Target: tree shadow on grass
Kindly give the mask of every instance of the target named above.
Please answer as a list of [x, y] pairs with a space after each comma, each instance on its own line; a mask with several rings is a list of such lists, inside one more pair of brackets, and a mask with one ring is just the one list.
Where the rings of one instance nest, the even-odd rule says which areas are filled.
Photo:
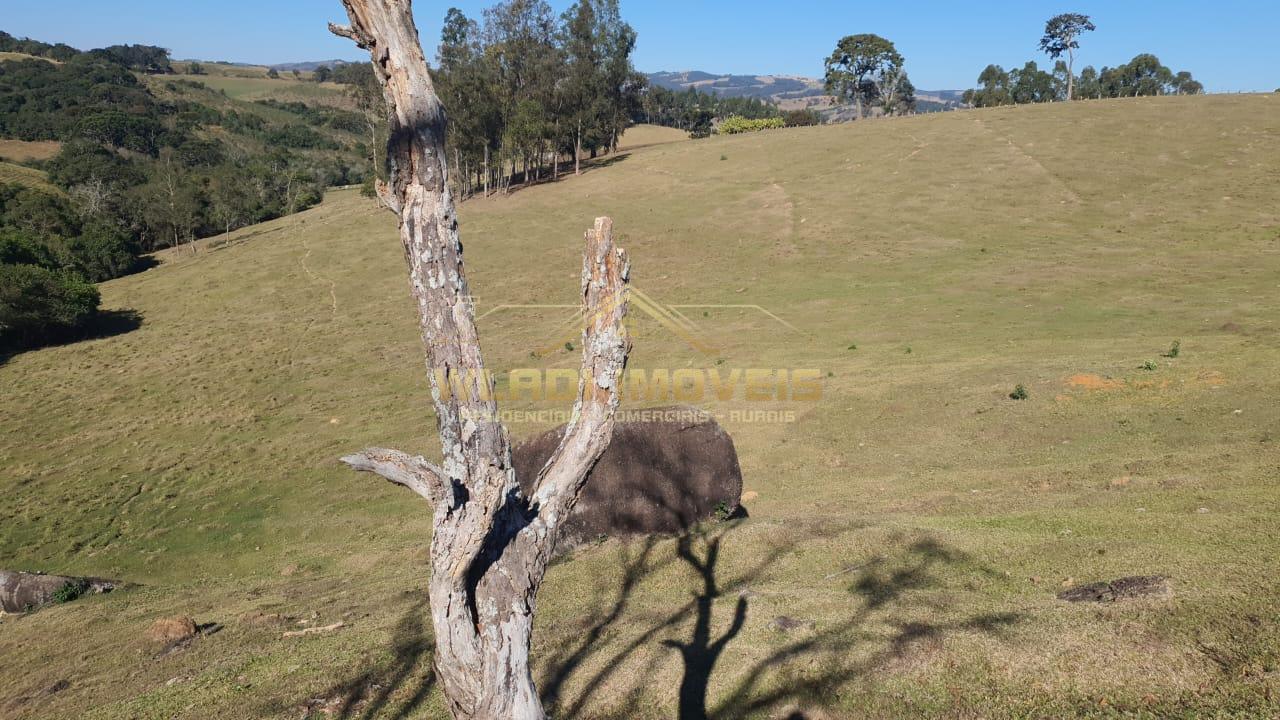
[[[898, 538], [886, 543], [884, 551], [848, 569], [857, 573], [849, 580], [840, 573], [816, 580], [815, 594], [832, 594], [849, 599], [850, 612], [841, 618], [818, 622], [750, 616], [750, 604], [757, 595], [749, 588], [801, 543], [797, 540], [776, 544], [750, 566], [723, 579], [719, 567], [724, 548], [741, 520], [701, 528], [676, 539], [675, 553], [661, 551], [668, 540], [650, 537], [621, 547], [622, 581], [615, 587], [597, 587], [581, 632], [548, 654], [538, 684], [549, 716], [561, 719], [621, 720], [635, 716], [639, 708], [665, 705], [668, 689], [651, 682], [661, 669], [678, 658], [682, 674], [676, 696], [679, 720], [727, 720], [767, 712], [784, 712], [789, 720], [808, 718], [800, 707], [823, 707], [844, 688], [873, 681], [877, 671], [940, 643], [951, 633], [982, 633], [998, 637], [1021, 617], [1014, 613], [982, 613], [943, 622], [924, 621], [911, 617], [922, 605], [931, 610], [954, 605], [954, 598], [922, 603], [921, 592], [942, 590], [945, 571], [998, 576], [993, 570], [932, 538]], [[395, 629], [391, 660], [364, 670], [302, 703], [304, 717], [355, 720], [412, 718], [435, 689], [435, 677], [430, 662], [432, 646], [425, 598], [410, 605]], [[691, 600], [656, 620], [635, 623], [644, 611], [632, 608], [632, 599], [658, 573], [680, 562], [698, 576]], [[763, 657], [743, 667], [721, 668], [721, 657], [749, 624], [770, 624], [780, 641]], [[714, 610], [724, 602], [732, 604], [732, 621], [718, 632], [714, 630]], [[598, 707], [594, 701], [610, 692], [609, 710]], [[820, 532], [803, 537], [808, 543], [831, 534]], [[876, 627], [890, 629], [870, 641]], [[641, 668], [629, 660], [647, 656]]]
[[412, 603], [395, 628], [390, 661], [371, 667], [301, 703], [304, 720], [311, 718], [325, 718], [345, 720], [370, 720], [375, 717], [402, 720], [412, 717], [430, 695], [435, 685], [435, 675], [431, 660], [434, 642], [423, 622], [428, 616], [425, 598]]
[[6, 338], [0, 334], [0, 366], [21, 353], [49, 347], [68, 345], [84, 341], [110, 338], [128, 333], [138, 329], [143, 325], [143, 316], [138, 311], [130, 309], [100, 310], [91, 321], [81, 328], [60, 331], [40, 341], [22, 341], [16, 338]]
[[[909, 655], [926, 640], [938, 644], [948, 634], [974, 631], [997, 636], [1022, 618], [1019, 613], [981, 613], [960, 620], [942, 623], [917, 621], [902, 617], [908, 594], [941, 586], [938, 569], [948, 567], [994, 577], [999, 574], [964, 554], [930, 538], [901, 543], [868, 562], [846, 590], [863, 601], [856, 611], [828, 628], [780, 647], [755, 663], [741, 676], [734, 688], [720, 700], [710, 717], [735, 718], [788, 704], [805, 703], [821, 705], [846, 686], [869, 679], [875, 671]], [[886, 643], [860, 660], [849, 658], [858, 647], [856, 638], [878, 612], [885, 615], [883, 621], [895, 629]], [[824, 669], [815, 673], [797, 670], [801, 659]], [[802, 720], [808, 716], [798, 710], [788, 715], [788, 720]], [[778, 675], [773, 683], [768, 682], [770, 672]]]
[[[518, 172], [510, 177], [510, 183], [504, 194], [509, 195], [531, 188], [572, 179], [575, 175], [571, 158], [568, 162], [562, 161], [558, 175], [553, 173], [549, 166], [541, 169], [542, 175], [535, 179], [527, 177], [525, 172]], [[636, 148], [630, 149], [592, 158], [583, 158], [581, 165], [581, 174], [584, 175], [595, 170], [607, 168], [627, 160]], [[461, 201], [483, 198], [483, 189], [478, 189], [461, 199]], [[490, 197], [503, 195], [503, 191], [494, 189], [490, 192]]]
[[[664, 691], [650, 682], [671, 655], [651, 652], [645, 668], [622, 671], [627, 660], [643, 649], [663, 646], [678, 654], [682, 667], [677, 703], [679, 720], [727, 720], [761, 712], [782, 710], [801, 703], [823, 705], [842, 688], [871, 676], [875, 671], [955, 632], [978, 632], [997, 635], [1020, 618], [1014, 613], [981, 614], [951, 622], [922, 622], [905, 617], [907, 595], [941, 586], [939, 571], [949, 567], [994, 576], [993, 571], [933, 539], [902, 541], [859, 566], [861, 571], [848, 586], [814, 589], [814, 593], [833, 592], [850, 598], [853, 612], [837, 621], [819, 623], [772, 619], [775, 631], [796, 636], [745, 668], [732, 671], [737, 681], [712, 704], [709, 691], [723, 653], [746, 626], [752, 593], [748, 588], [795, 545], [779, 545], [746, 571], [726, 581], [717, 578], [717, 565], [733, 525], [680, 537], [675, 558], [654, 563], [652, 542], [625, 560], [623, 581], [611, 602], [598, 595], [597, 611], [582, 638], [552, 657], [540, 684], [549, 713], [556, 718], [627, 718]], [[678, 559], [698, 574], [700, 588], [692, 600], [664, 618], [648, 624], [621, 646], [600, 647], [601, 638], [626, 628], [615, 627], [625, 618], [630, 599], [648, 576]], [[612, 705], [612, 713], [586, 707], [610, 683], [624, 677], [637, 677]], [[716, 634], [712, 629], [713, 610], [719, 602], [732, 602], [733, 611], [730, 625]], [[865, 647], [867, 626], [873, 620], [894, 629], [877, 648]], [[569, 697], [565, 688], [587, 664], [600, 668], [579, 684], [576, 695]], [[687, 640], [663, 638], [685, 627]], [[787, 718], [801, 720], [806, 716], [798, 709]]]
[[[794, 543], [776, 545], [757, 563], [722, 587], [716, 576], [723, 539], [742, 522], [738, 521], [699, 528], [676, 539], [676, 554], [654, 562], [655, 539], [649, 538], [634, 557], [623, 557], [624, 579], [611, 603], [598, 592], [594, 606], [609, 609], [596, 611], [588, 629], [572, 648], [551, 657], [539, 686], [550, 715], [559, 718], [583, 718], [586, 706], [602, 687], [619, 675], [625, 662], [638, 652], [651, 647], [664, 647], [677, 654], [684, 666], [679, 691], [680, 720], [708, 718], [706, 707], [707, 688], [720, 656], [746, 624], [749, 594], [744, 591], [737, 596], [731, 628], [713, 639], [712, 618], [716, 602], [726, 592], [741, 590], [764, 574], [780, 557], [794, 549]], [[621, 648], [606, 650], [597, 643], [624, 617], [632, 595], [646, 579], [673, 562], [682, 562], [697, 573], [700, 587], [692, 599], [657, 622], [650, 623]], [[564, 697], [564, 687], [588, 660], [603, 661], [601, 668], [588, 677], [582, 690], [572, 698]], [[642, 682], [633, 684], [617, 707], [622, 709], [616, 718], [628, 717], [653, 687]], [[670, 653], [651, 654], [646, 670], [636, 677], [650, 678], [659, 665], [671, 659]], [[681, 641], [661, 637], [693, 620], [689, 640]]]

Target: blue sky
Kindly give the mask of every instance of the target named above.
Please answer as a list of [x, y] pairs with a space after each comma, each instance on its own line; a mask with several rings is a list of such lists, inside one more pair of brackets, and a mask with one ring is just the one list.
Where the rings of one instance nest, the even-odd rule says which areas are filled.
[[[730, 73], [821, 75], [823, 59], [842, 35], [872, 31], [893, 40], [906, 57], [915, 86], [928, 89], [969, 88], [989, 61], [1009, 67], [1039, 58], [1035, 46], [1047, 17], [1068, 10], [1092, 15], [1100, 30], [1085, 39], [1079, 63], [1099, 66], [1120, 64], [1141, 51], [1154, 52], [1173, 70], [1189, 70], [1213, 92], [1270, 91], [1280, 87], [1280, 44], [1274, 36], [1280, 24], [1280, 2], [1269, 0], [1112, 0], [1105, 2], [985, 0], [981, 2], [865, 2], [861, 0], [735, 0], [622, 0], [624, 16], [640, 33], [635, 65], [645, 71], [695, 69]], [[361, 59], [350, 43], [327, 35], [325, 21], [343, 19], [339, 0], [46, 0], [36, 3], [0, 0], [0, 28], [10, 33], [87, 48], [125, 42], [159, 44], [173, 49], [175, 57], [270, 63], [336, 58]], [[445, 9], [454, 4], [476, 18], [490, 0], [417, 1], [414, 6], [425, 43], [434, 46]], [[557, 12], [571, 4], [568, 0], [550, 0]]]

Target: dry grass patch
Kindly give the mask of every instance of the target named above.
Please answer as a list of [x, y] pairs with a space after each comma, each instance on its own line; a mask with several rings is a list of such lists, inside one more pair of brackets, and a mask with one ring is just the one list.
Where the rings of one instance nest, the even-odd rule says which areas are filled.
[[21, 163], [33, 160], [43, 160], [51, 158], [61, 150], [61, 143], [57, 141], [28, 141], [5, 139], [0, 139], [0, 160], [6, 160], [17, 163]]

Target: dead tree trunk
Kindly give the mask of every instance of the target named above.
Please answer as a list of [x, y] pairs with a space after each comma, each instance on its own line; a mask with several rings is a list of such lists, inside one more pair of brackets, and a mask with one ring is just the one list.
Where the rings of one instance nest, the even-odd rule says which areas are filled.
[[400, 219], [399, 229], [425, 344], [443, 461], [437, 467], [421, 457], [375, 448], [342, 459], [353, 469], [376, 473], [423, 496], [434, 506], [429, 595], [436, 646], [435, 670], [454, 718], [537, 720], [545, 716], [530, 673], [529, 652], [536, 598], [563, 521], [570, 515], [587, 473], [610, 440], [619, 399], [618, 386], [630, 345], [624, 327], [628, 265], [625, 254], [613, 245], [611, 220], [600, 218], [588, 232], [581, 284], [587, 320], [583, 335], [582, 378], [571, 425], [526, 498], [514, 478], [507, 429], [499, 422], [491, 376], [485, 373], [464, 268], [444, 148], [446, 118], [431, 81], [408, 0], [342, 0], [352, 24], [330, 28], [370, 51], [375, 74], [383, 87], [390, 127], [388, 150], [390, 184], [379, 184], [379, 194]]

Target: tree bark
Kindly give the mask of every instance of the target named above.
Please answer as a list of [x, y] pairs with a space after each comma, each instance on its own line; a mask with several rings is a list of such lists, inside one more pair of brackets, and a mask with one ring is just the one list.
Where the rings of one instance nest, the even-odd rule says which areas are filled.
[[1068, 54], [1069, 58], [1068, 65], [1068, 86], [1067, 101], [1070, 102], [1073, 100], [1074, 90], [1074, 74], [1073, 70], [1074, 62], [1074, 53], [1069, 44], [1068, 46]]
[[611, 220], [599, 217], [587, 234], [582, 276], [582, 299], [587, 322], [582, 339], [582, 375], [572, 420], [558, 448], [541, 471], [528, 498], [521, 493], [512, 468], [508, 432], [499, 420], [491, 376], [485, 372], [464, 266], [444, 147], [446, 116], [432, 85], [408, 0], [342, 0], [352, 24], [330, 29], [370, 51], [374, 72], [383, 88], [389, 122], [388, 161], [391, 183], [378, 185], [383, 202], [396, 214], [428, 360], [431, 390], [444, 460], [437, 466], [399, 451], [372, 449], [342, 459], [356, 470], [371, 472], [424, 496], [434, 507], [429, 595], [436, 646], [435, 669], [453, 718], [540, 720], [545, 716], [530, 673], [529, 654], [536, 598], [563, 521], [574, 507], [586, 475], [612, 436], [621, 373], [630, 347], [623, 322], [627, 308], [628, 263], [624, 252], [614, 246]]

